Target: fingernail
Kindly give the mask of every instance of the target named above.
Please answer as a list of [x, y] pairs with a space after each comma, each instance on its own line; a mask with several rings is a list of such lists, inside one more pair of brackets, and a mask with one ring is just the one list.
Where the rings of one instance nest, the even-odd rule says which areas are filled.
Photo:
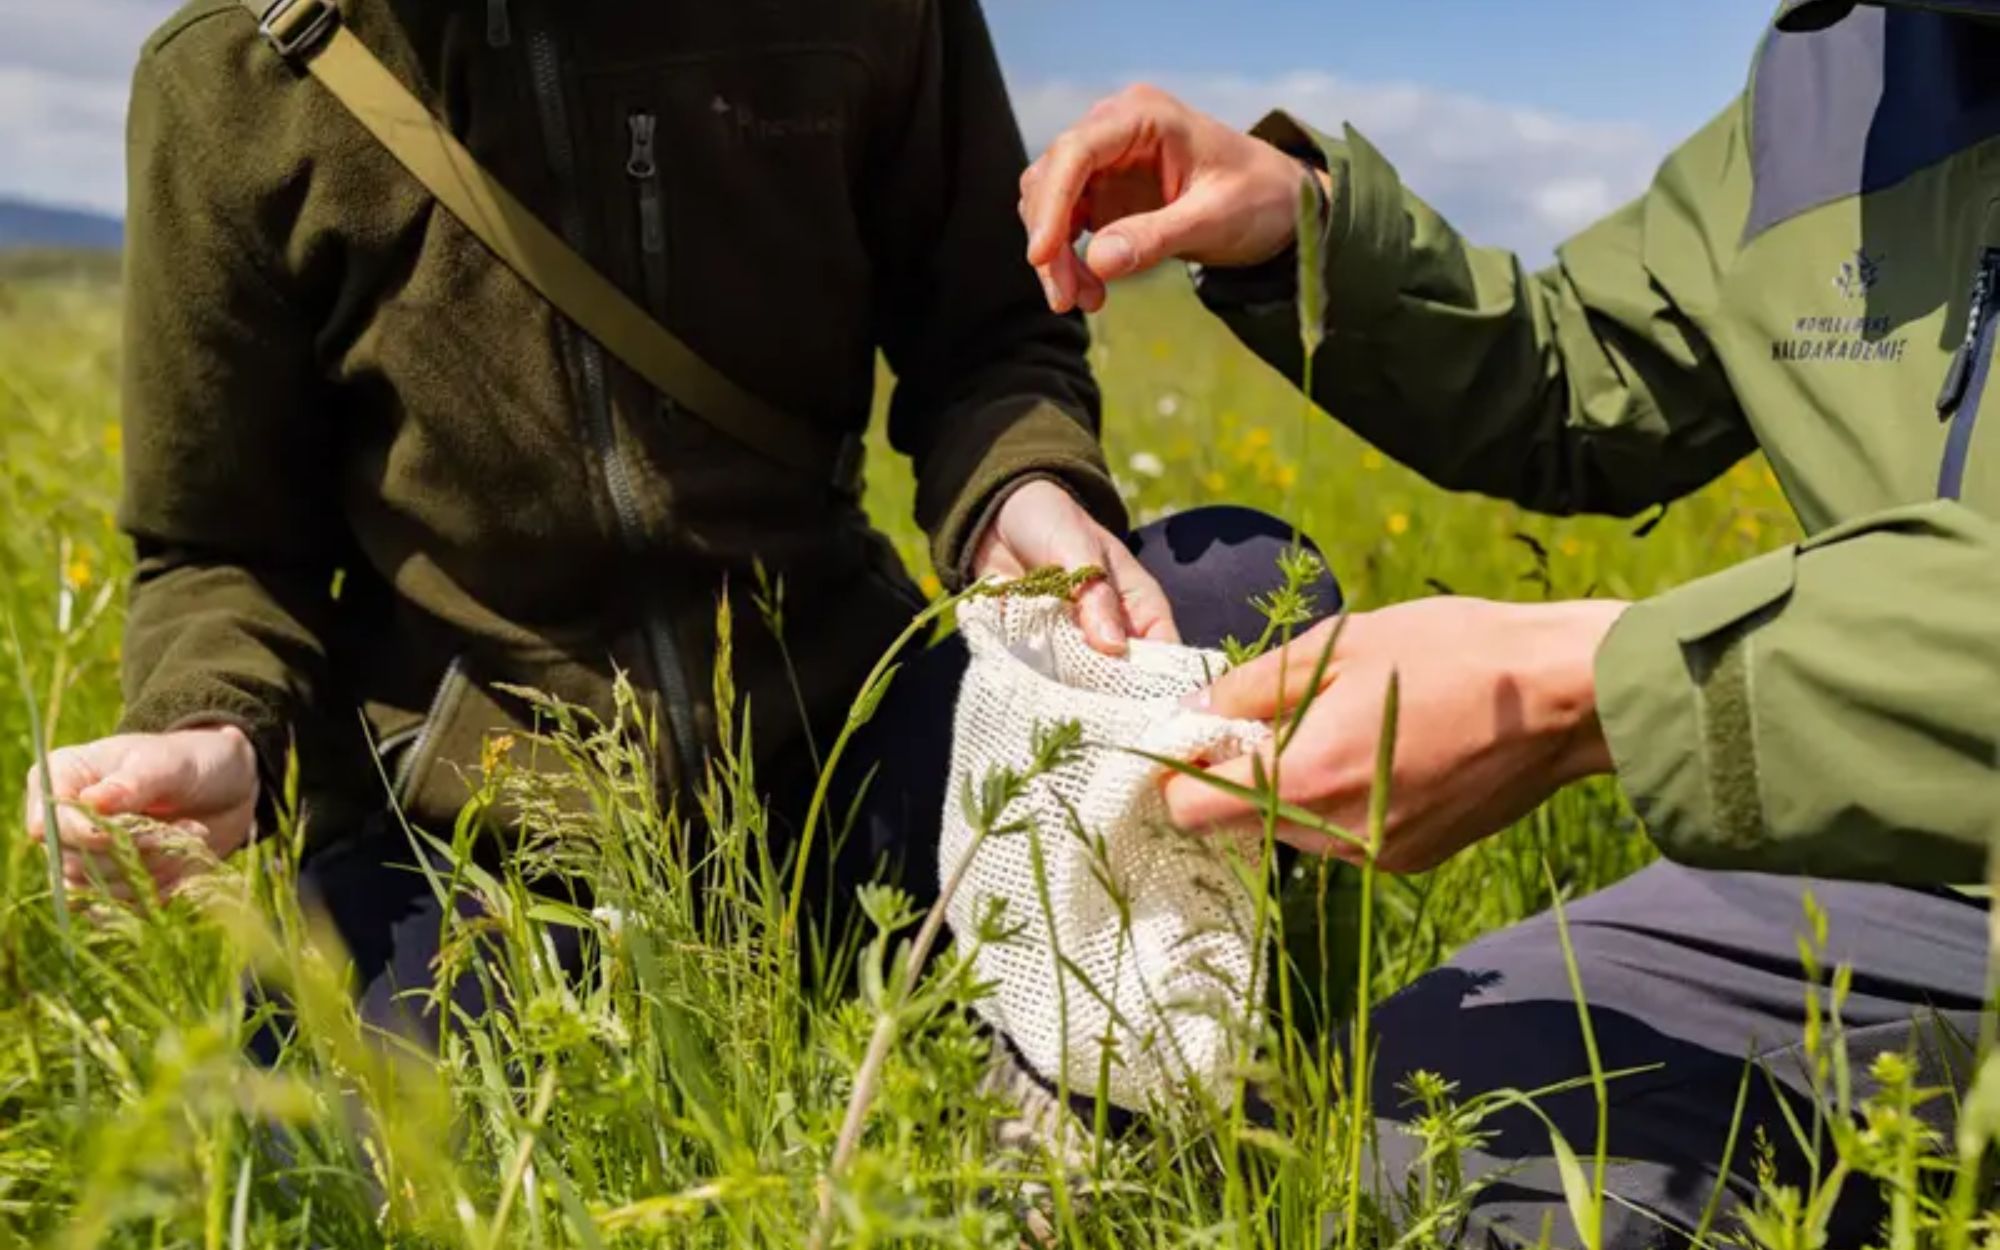
[[1205, 712], [1211, 710], [1213, 703], [1212, 691], [1205, 687], [1184, 695], [1180, 701], [1181, 706], [1194, 710]]
[[1047, 271], [1038, 269], [1036, 273], [1044, 292], [1046, 302], [1053, 308], [1057, 305], [1057, 294], [1055, 286]]
[[1111, 234], [1100, 237], [1093, 248], [1098, 264], [1094, 266], [1101, 275], [1108, 278], [1123, 276], [1137, 266], [1137, 255], [1130, 241], [1121, 235]]

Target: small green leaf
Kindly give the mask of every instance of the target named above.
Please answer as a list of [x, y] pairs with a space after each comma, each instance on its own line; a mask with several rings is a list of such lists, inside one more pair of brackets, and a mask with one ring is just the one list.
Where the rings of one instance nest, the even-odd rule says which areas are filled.
[[869, 684], [857, 698], [849, 713], [849, 725], [858, 729], [872, 719], [887, 691], [901, 667], [901, 663], [892, 663], [884, 670], [879, 679]]
[[230, 1250], [244, 1250], [248, 1246], [247, 1227], [249, 1205], [252, 1157], [247, 1150], [240, 1163], [232, 1207], [230, 1227]]
[[525, 912], [527, 919], [543, 924], [582, 930], [595, 928], [591, 915], [581, 908], [554, 900], [542, 899], [530, 905]]
[[1400, 696], [1400, 673], [1392, 668], [1386, 690], [1368, 813], [1368, 842], [1371, 858], [1380, 852], [1385, 833], [1392, 787], [1394, 755], [1398, 729]]
[[1596, 1224], [1597, 1210], [1591, 1188], [1578, 1157], [1559, 1130], [1550, 1124], [1548, 1131], [1567, 1205], [1585, 1250], [1600, 1250], [1601, 1233]]
[[1240, 1143], [1262, 1151], [1280, 1160], [1291, 1162], [1303, 1161], [1304, 1156], [1293, 1142], [1273, 1131], [1255, 1126], [1247, 1126], [1237, 1131], [1236, 1137]]
[[1982, 1158], [1986, 1150], [1996, 1141], [2000, 1141], [2000, 1049], [1987, 1055], [1965, 1101], [1957, 1128], [1958, 1146], [1961, 1159], [1974, 1160]]

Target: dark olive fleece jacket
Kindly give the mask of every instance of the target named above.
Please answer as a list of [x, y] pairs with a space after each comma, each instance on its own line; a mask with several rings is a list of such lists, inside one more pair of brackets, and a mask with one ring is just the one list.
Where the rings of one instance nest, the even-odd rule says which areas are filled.
[[[736, 670], [767, 760], [799, 742], [799, 718], [776, 646], [745, 605], [757, 562], [785, 581], [791, 654], [810, 716], [831, 723], [920, 600], [850, 494], [756, 454], [664, 401], [560, 317], [465, 231], [324, 90], [273, 53], [236, 0], [195, 0], [150, 40], [137, 71], [130, 122], [123, 524], [138, 548], [125, 658], [129, 729], [229, 721], [247, 730], [273, 776], [295, 742], [319, 837], [386, 800], [373, 749], [405, 807], [422, 822], [449, 822], [486, 745], [531, 722], [506, 685], [533, 687], [606, 713], [616, 672], [627, 671], [664, 713], [662, 776], [684, 778], [709, 740], [717, 596], [737, 590]], [[861, 431], [869, 416], [878, 348], [897, 374], [890, 441], [916, 464], [918, 517], [947, 576], [964, 568], [969, 540], [1007, 487], [1031, 474], [1057, 477], [1109, 525], [1123, 519], [1099, 450], [1084, 327], [1043, 308], [1014, 213], [1023, 150], [974, 0], [786, 0], [651, 7], [594, 0], [348, 0], [343, 19], [533, 210], [712, 363], [767, 399], [831, 432]]]

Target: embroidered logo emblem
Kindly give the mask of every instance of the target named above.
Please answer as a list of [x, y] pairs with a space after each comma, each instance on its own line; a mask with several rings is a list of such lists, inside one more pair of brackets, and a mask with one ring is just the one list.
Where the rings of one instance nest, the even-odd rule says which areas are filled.
[[[1903, 361], [1908, 349], [1908, 341], [1890, 315], [1865, 308], [1829, 315], [1800, 315], [1791, 318], [1787, 330], [1771, 342], [1772, 360], [1787, 363], [1851, 362], [1867, 363]], [[1848, 301], [1865, 301], [1883, 280], [1883, 257], [1857, 250], [1839, 264], [1829, 283], [1837, 295]]]
[[1851, 258], [1842, 262], [1833, 280], [1833, 285], [1845, 299], [1856, 300], [1864, 298], [1872, 291], [1880, 277], [1882, 256], [1871, 257], [1858, 249]]
[[837, 111], [807, 112], [778, 116], [762, 114], [740, 99], [732, 101], [717, 93], [707, 106], [709, 112], [725, 127], [743, 139], [761, 142], [768, 142], [818, 136], [838, 136], [845, 132], [845, 120]]

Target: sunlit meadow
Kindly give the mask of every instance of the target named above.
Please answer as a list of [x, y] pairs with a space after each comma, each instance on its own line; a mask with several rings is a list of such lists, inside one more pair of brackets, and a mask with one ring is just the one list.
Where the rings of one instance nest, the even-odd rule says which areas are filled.
[[[717, 853], [691, 865], [683, 828], [657, 809], [632, 735], [574, 722], [555, 733], [570, 774], [552, 783], [495, 773], [484, 794], [533, 811], [536, 866], [589, 884], [599, 915], [534, 901], [515, 881], [462, 872], [493, 913], [482, 939], [500, 952], [490, 977], [510, 1010], [454, 1031], [434, 1056], [380, 1046], [359, 1031], [334, 960], [291, 904], [282, 837], [171, 907], [68, 916], [52, 905], [42, 848], [14, 835], [0, 848], [0, 1244], [155, 1246], [789, 1246], [806, 1244], [1016, 1247], [1043, 1238], [1074, 1246], [1452, 1245], [1469, 1195], [1449, 1160], [1476, 1137], [1480, 1110], [1426, 1087], [1431, 1171], [1383, 1188], [1364, 1177], [1365, 1117], [1323, 1019], [1348, 1020], [1359, 997], [1389, 994], [1476, 936], [1624, 875], [1650, 858], [1645, 838], [1609, 786], [1575, 787], [1515, 830], [1426, 878], [1392, 885], [1329, 872], [1324, 908], [1286, 926], [1330, 963], [1319, 997], [1245, 1049], [1244, 1074], [1277, 1110], [1263, 1126], [1232, 1105], [1186, 1109], [1101, 1140], [1077, 1125], [1068, 1162], [993, 1145], [1008, 1108], [982, 1085], [989, 1044], [968, 1022], [969, 982], [949, 956], [910, 978], [898, 946], [920, 920], [896, 897], [870, 895], [867, 912], [894, 937], [867, 934], [861, 993], [801, 976], [746, 764], [721, 759], [699, 804]], [[1441, 591], [1504, 598], [1650, 594], [1788, 540], [1792, 524], [1767, 470], [1752, 460], [1658, 519], [1553, 520], [1430, 487], [1316, 414], [1207, 318], [1179, 276], [1120, 288], [1094, 334], [1111, 461], [1138, 520], [1220, 500], [1287, 515], [1320, 546], [1358, 610]], [[112, 520], [118, 484], [116, 276], [103, 263], [13, 259], [0, 270], [0, 516], [0, 670], [0, 829], [19, 831], [20, 781], [32, 758], [30, 709], [57, 742], [97, 735], [116, 722], [120, 583], [129, 562]], [[1865, 1130], [1837, 1131], [1826, 1186], [1887, 1183], [1905, 1214], [1884, 1244], [2000, 1245], [2000, 1229], [1974, 1222], [1978, 1191], [1908, 1113], [1923, 1096], [1890, 1066]], [[250, 972], [295, 1001], [302, 1027], [277, 1065], [259, 1070], [242, 1058]], [[1826, 1194], [1769, 1190], [1752, 1222], [1710, 1232], [1767, 1246], [1811, 1246]], [[909, 475], [877, 448], [870, 505], [930, 591], [939, 593], [908, 518]], [[574, 984], [555, 969], [543, 939], [553, 925], [585, 929], [599, 956], [596, 974]], [[1580, 1179], [1578, 1227], [1602, 1198]]]

